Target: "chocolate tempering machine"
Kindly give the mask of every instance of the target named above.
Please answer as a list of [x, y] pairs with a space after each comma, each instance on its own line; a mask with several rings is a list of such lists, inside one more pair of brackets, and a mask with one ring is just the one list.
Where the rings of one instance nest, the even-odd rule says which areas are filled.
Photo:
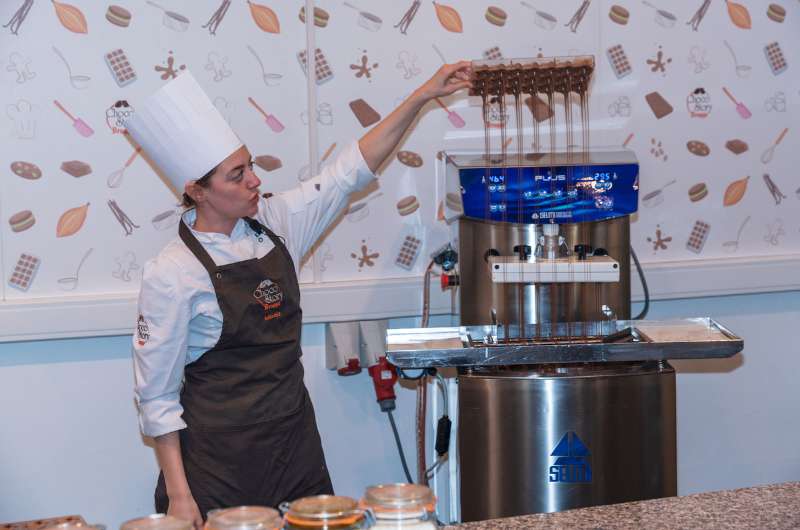
[[[594, 65], [593, 56], [473, 62], [473, 96], [482, 98], [485, 128], [483, 152], [441, 153], [440, 166], [446, 188], [445, 215], [451, 222], [457, 265], [447, 274], [457, 290], [460, 323], [457, 327], [397, 329], [387, 331], [387, 358], [401, 369], [454, 367], [457, 371], [457, 440], [449, 456], [458, 462], [457, 495], [462, 522], [677, 495], [675, 372], [667, 360], [730, 357], [743, 349], [743, 340], [709, 317], [656, 322], [631, 317], [631, 263], [630, 216], [637, 211], [639, 168], [633, 151], [590, 147], [588, 101]], [[492, 115], [509, 118], [492, 132]], [[514, 114], [515, 133], [507, 130]], [[516, 149], [508, 148], [514, 138]]]

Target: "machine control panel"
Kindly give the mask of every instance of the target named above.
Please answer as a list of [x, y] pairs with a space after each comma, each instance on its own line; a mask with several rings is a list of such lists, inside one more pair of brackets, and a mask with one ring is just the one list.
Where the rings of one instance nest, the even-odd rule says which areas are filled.
[[628, 215], [638, 210], [638, 164], [633, 154], [627, 151], [602, 151], [586, 153], [538, 153], [519, 156], [512, 154], [485, 162], [461, 156], [448, 157], [448, 200], [457, 197], [461, 198], [460, 214], [475, 219], [522, 224], [555, 224], [598, 221]]

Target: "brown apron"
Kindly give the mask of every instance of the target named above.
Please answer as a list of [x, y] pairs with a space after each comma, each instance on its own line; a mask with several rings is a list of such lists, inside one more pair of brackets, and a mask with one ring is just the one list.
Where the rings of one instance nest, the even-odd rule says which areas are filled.
[[[179, 227], [180, 237], [209, 272], [223, 318], [222, 333], [217, 344], [194, 362], [186, 366], [181, 399], [187, 428], [180, 431], [181, 452], [189, 487], [203, 517], [211, 509], [244, 505], [275, 506], [304, 496], [333, 493], [315, 420], [314, 411], [303, 381], [300, 340], [302, 321], [299, 286], [291, 256], [280, 238], [255, 220], [246, 218], [250, 237], [269, 237], [276, 246], [265, 256], [218, 267], [182, 220]], [[166, 513], [169, 504], [162, 472], [155, 491], [156, 511]]]

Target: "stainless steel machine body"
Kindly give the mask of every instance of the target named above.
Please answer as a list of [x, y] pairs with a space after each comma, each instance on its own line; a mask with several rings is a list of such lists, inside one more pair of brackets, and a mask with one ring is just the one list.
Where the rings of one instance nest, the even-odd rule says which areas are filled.
[[461, 277], [461, 286], [458, 291], [461, 325], [480, 325], [492, 321], [491, 309], [495, 311], [497, 322], [517, 325], [521, 322], [528, 324], [551, 322], [580, 322], [599, 321], [608, 318], [603, 312], [602, 306], [607, 305], [619, 319], [630, 319], [630, 241], [629, 216], [587, 223], [560, 224], [560, 234], [565, 240], [565, 247], [572, 248], [578, 244], [585, 244], [604, 249], [619, 262], [619, 281], [611, 283], [573, 282], [516, 284], [492, 282], [486, 258], [487, 252], [494, 250], [501, 256], [516, 256], [514, 249], [524, 245], [534, 248], [543, 236], [543, 225], [507, 223], [461, 218], [458, 222], [459, 273]]
[[387, 335], [387, 357], [400, 368], [458, 367], [458, 456], [461, 521], [470, 521], [677, 495], [675, 374], [666, 359], [724, 357], [741, 351], [742, 340], [709, 318], [699, 318], [665, 322], [630, 320], [630, 216], [638, 204], [638, 165], [632, 153], [600, 150], [580, 153], [442, 156], [446, 185], [445, 219], [457, 223], [458, 283], [461, 327], [390, 330]]
[[[569, 350], [562, 350], [564, 363], [460, 366], [458, 382], [461, 519], [469, 521], [676, 495], [675, 376], [667, 361], [574, 364]], [[638, 167], [630, 152], [598, 151], [589, 153], [554, 153], [542, 156], [518, 156], [514, 167], [504, 165], [516, 157], [498, 158], [504, 164], [487, 167], [486, 157], [455, 156], [447, 158], [449, 189], [460, 191], [462, 214], [457, 222], [460, 322], [461, 326], [497, 325], [496, 338], [489, 340], [488, 350], [539, 341], [579, 343], [596, 339], [596, 327], [578, 323], [630, 320], [630, 213], [635, 210]], [[600, 277], [604, 259], [613, 264], [613, 282]], [[602, 341], [614, 334], [604, 329]]]
[[[644, 363], [625, 363], [523, 366], [489, 370], [465, 369], [459, 373], [459, 456], [461, 464], [461, 517], [464, 522], [535, 512], [552, 512], [581, 507], [676, 495], [675, 373], [664, 360]], [[565, 446], [566, 451], [558, 451], [559, 445]]]
[[[667, 361], [645, 363], [567, 364], [463, 368], [458, 377], [461, 516], [463, 522], [676, 495], [675, 374]], [[514, 255], [513, 248], [523, 245], [535, 246], [542, 236], [542, 225], [485, 222], [467, 218], [459, 219], [460, 324], [475, 325], [489, 321], [492, 308], [498, 322], [515, 327], [524, 322], [530, 334], [537, 324], [602, 321], [611, 310], [615, 318], [630, 319], [629, 217], [625, 216], [607, 220], [559, 225], [568, 249], [579, 243], [604, 249], [621, 264], [618, 283], [569, 282], [534, 284], [497, 283], [492, 281], [484, 257], [488, 249], [495, 249], [502, 255]], [[576, 437], [586, 450], [584, 455], [553, 454], [563, 437]]]

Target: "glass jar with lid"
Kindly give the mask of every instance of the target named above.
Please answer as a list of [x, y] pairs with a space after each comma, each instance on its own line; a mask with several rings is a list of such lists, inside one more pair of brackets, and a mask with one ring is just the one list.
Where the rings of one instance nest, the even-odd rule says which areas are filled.
[[80, 521], [69, 521], [49, 525], [42, 528], [42, 530], [105, 530], [105, 525], [88, 524]]
[[359, 507], [355, 499], [342, 496], [321, 495], [302, 498], [290, 503], [286, 511], [284, 530], [359, 530], [369, 528], [368, 521], [364, 510]]
[[163, 514], [152, 514], [152, 515], [130, 520], [125, 522], [121, 525], [120, 530], [192, 530], [193, 526], [192, 522], [187, 521], [171, 516]]
[[372, 524], [372, 530], [393, 530], [402, 529], [425, 530], [434, 530], [438, 528], [435, 515], [435, 497], [431, 489], [425, 486], [413, 484], [388, 484], [368, 487], [361, 502], [362, 507], [370, 511], [374, 520]]
[[282, 520], [278, 511], [271, 508], [260, 506], [241, 506], [237, 507], [227, 508], [208, 511], [207, 520], [205, 526], [205, 530], [278, 530], [282, 525]]

